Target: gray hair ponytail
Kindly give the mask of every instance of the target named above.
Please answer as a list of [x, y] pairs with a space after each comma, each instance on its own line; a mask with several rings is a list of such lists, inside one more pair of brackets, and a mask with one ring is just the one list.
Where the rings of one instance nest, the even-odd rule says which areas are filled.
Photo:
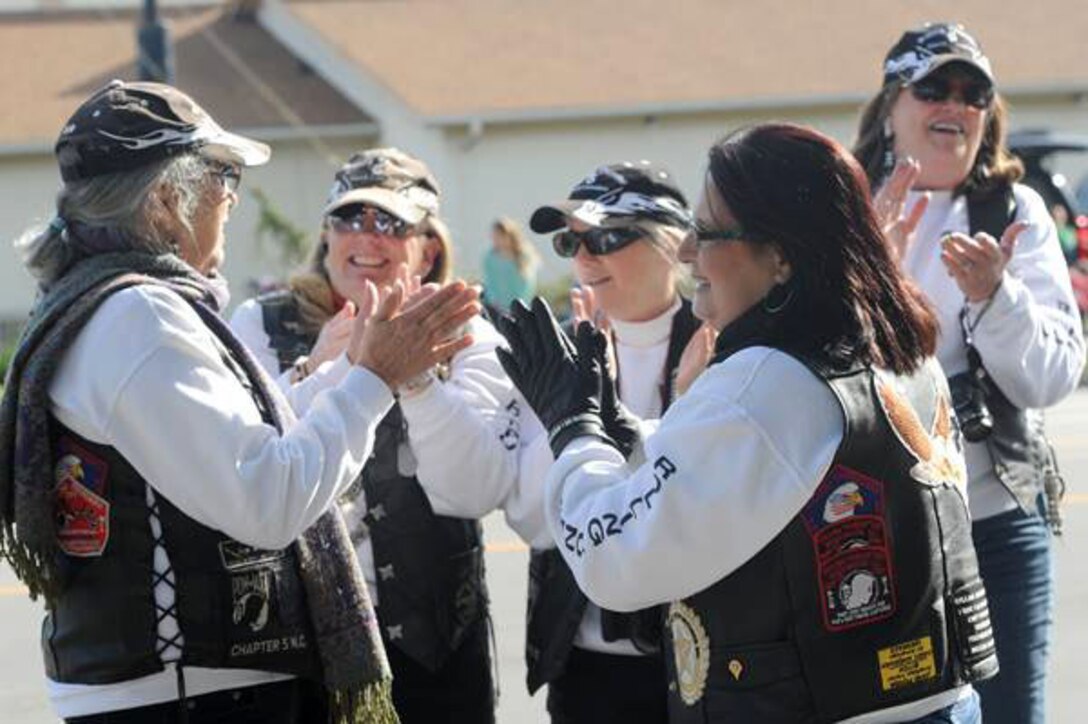
[[[164, 160], [131, 171], [100, 176], [65, 184], [56, 199], [57, 216], [50, 223], [33, 227], [22, 234], [14, 244], [29, 272], [44, 285], [52, 283], [80, 258], [96, 251], [80, 244], [73, 230], [77, 227], [108, 234], [110, 251], [143, 251], [155, 254], [179, 253], [178, 240], [173, 237], [173, 230], [179, 226], [191, 234], [196, 210], [205, 187], [208, 165], [201, 157], [189, 154]], [[162, 223], [165, 210], [155, 192], [162, 187], [176, 198], [173, 223]]]

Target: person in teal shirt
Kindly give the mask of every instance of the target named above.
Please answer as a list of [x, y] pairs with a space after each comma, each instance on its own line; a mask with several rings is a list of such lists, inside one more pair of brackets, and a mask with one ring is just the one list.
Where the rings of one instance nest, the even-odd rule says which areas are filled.
[[511, 219], [503, 217], [495, 221], [492, 226], [492, 247], [487, 251], [483, 263], [485, 300], [490, 306], [506, 311], [515, 298], [527, 301], [533, 296], [536, 286], [536, 272], [539, 260], [536, 250], [524, 237], [518, 224]]

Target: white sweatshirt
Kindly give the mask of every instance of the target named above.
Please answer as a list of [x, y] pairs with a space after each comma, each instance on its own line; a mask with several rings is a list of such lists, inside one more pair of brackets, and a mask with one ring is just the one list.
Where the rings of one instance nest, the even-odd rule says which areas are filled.
[[[451, 515], [479, 517], [495, 509], [502, 509], [509, 525], [536, 550], [554, 548], [555, 542], [546, 524], [544, 503], [545, 477], [554, 460], [543, 426], [521, 396], [510, 396], [502, 407], [513, 412], [493, 423], [492, 434], [502, 434], [506, 430], [509, 439], [520, 438], [518, 466], [514, 470], [506, 464], [478, 473], [474, 483], [445, 463], [458, 451], [440, 444], [438, 433], [442, 424], [470, 427], [476, 425], [474, 409], [466, 407], [459, 410], [459, 416], [418, 416], [432, 421], [434, 444], [426, 447], [415, 444], [415, 435], [425, 430], [417, 426], [408, 426], [414, 449], [428, 450], [427, 476], [420, 474], [420, 479], [436, 512]], [[642, 418], [658, 418], [662, 411], [660, 394], [673, 319], [680, 306], [679, 298], [666, 312], [654, 319], [637, 323], [613, 322], [617, 363], [620, 370], [620, 396], [631, 412]], [[590, 601], [575, 636], [574, 645], [597, 652], [639, 656], [639, 650], [629, 641], [606, 642], [602, 636], [600, 607]], [[422, 396], [405, 402], [414, 406], [425, 404], [426, 397]], [[424, 471], [425, 461], [420, 455], [420, 472]]]
[[[509, 407], [516, 393], [493, 351], [503, 338], [489, 323], [477, 316], [467, 325], [475, 343], [451, 358], [448, 380], [434, 382], [418, 393], [400, 397], [400, 406], [408, 428], [409, 443], [417, 463], [416, 475], [426, 491], [432, 478], [448, 479], [452, 494], [470, 496], [475, 489], [487, 491], [507, 487], [506, 481], [517, 475], [517, 427]], [[261, 309], [257, 300], [249, 300], [238, 307], [231, 321], [232, 328], [267, 369], [278, 375], [278, 361], [263, 326]], [[303, 413], [322, 389], [335, 385], [350, 366], [343, 354], [337, 360], [327, 362], [301, 383], [292, 386], [286, 373], [278, 378], [296, 412]], [[374, 603], [379, 605], [372, 543], [364, 535], [355, 548]], [[436, 514], [475, 519], [492, 510], [476, 511], [471, 505], [449, 506], [442, 499], [430, 498]], [[365, 494], [361, 493], [353, 503], [344, 506], [344, 517], [355, 534], [366, 511]]]
[[[188, 303], [168, 289], [141, 285], [116, 293], [104, 302], [71, 345], [49, 391], [53, 412], [59, 421], [86, 439], [116, 448], [150, 485], [149, 501], [160, 494], [194, 520], [253, 547], [284, 549], [315, 521], [358, 474], [371, 449], [376, 425], [392, 405], [392, 393], [376, 376], [361, 367], [350, 370], [338, 386], [313, 399], [309, 413], [280, 432], [262, 421], [254, 400], [223, 361], [213, 336]], [[163, 654], [166, 671], [133, 680], [107, 685], [75, 685], [48, 681], [49, 696], [57, 716], [65, 718], [159, 703], [177, 698], [174, 649]], [[288, 678], [274, 673], [185, 667], [186, 689], [189, 696]], [[168, 554], [160, 545], [155, 552], [155, 571], [168, 570]], [[177, 632], [177, 620], [168, 616], [158, 630], [166, 638]], [[157, 586], [154, 594], [160, 605], [173, 602], [169, 586]]]
[[[752, 346], [711, 367], [668, 409], [655, 433], [644, 441], [646, 463], [633, 472], [615, 449], [594, 438], [578, 438], [566, 448], [546, 476], [547, 523], [581, 589], [601, 607], [626, 612], [679, 600], [704, 590], [746, 563], [784, 529], [813, 495], [830, 465], [843, 436], [843, 416], [838, 402], [826, 384], [795, 359], [777, 350]], [[947, 705], [970, 689], [962, 687], [909, 705], [850, 720], [867, 723], [911, 720]]]
[[[973, 331], [974, 341], [988, 373], [1012, 403], [1020, 408], [1043, 408], [1056, 404], [1076, 389], [1086, 357], [1080, 319], [1054, 224], [1044, 203], [1035, 191], [1020, 184], [1013, 186], [1017, 209], [1016, 219], [1028, 221], [1033, 225], [1021, 234], [1001, 284], [988, 310], [979, 316], [986, 304], [969, 304], [969, 323], [978, 325]], [[931, 200], [903, 259], [903, 270], [921, 287], [935, 307], [941, 330], [936, 355], [949, 376], [967, 370], [966, 351], [958, 315], [966, 299], [940, 260], [940, 237], [947, 231], [968, 232], [967, 207], [964, 197], [953, 199], [950, 192], [931, 192]], [[996, 478], [984, 443], [966, 443], [970, 508], [975, 521], [1016, 508], [1017, 503]], [[907, 209], [917, 200], [918, 193], [910, 194]]]

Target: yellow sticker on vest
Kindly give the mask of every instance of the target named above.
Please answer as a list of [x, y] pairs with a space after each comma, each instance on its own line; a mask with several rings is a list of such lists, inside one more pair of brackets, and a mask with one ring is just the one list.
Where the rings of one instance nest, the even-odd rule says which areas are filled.
[[937, 672], [931, 637], [927, 636], [877, 651], [883, 690], [890, 691], [919, 682], [936, 678]]

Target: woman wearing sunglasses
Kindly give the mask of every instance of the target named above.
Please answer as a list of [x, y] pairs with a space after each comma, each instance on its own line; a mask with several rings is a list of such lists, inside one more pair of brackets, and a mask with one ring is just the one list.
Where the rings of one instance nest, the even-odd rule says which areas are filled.
[[[572, 259], [580, 288], [572, 293], [576, 319], [589, 319], [609, 332], [623, 403], [640, 418], [659, 418], [708, 360], [713, 333], [700, 329], [689, 304], [678, 292], [677, 250], [692, 223], [686, 200], [667, 171], [646, 161], [601, 166], [574, 187], [568, 199], [536, 209], [529, 224], [537, 233], [554, 233], [553, 247], [560, 256]], [[435, 476], [422, 481], [436, 509], [452, 514], [480, 516], [496, 508], [503, 509], [509, 524], [532, 546], [526, 652], [529, 692], [549, 684], [547, 705], [553, 724], [659, 724], [667, 720], [667, 687], [660, 647], [660, 608], [622, 614], [601, 610], [582, 594], [557, 549], [544, 519], [544, 477], [554, 457], [539, 421], [523, 406], [511, 408], [515, 415], [508, 440], [521, 449], [518, 471], [505, 480], [493, 475], [470, 484], [451, 476]]]
[[607, 369], [605, 335], [582, 323], [572, 342], [561, 333], [544, 302], [513, 306], [512, 318], [498, 323], [511, 348], [498, 350], [501, 362], [544, 425], [556, 461], [546, 475], [546, 519], [559, 551], [583, 591], [600, 606], [624, 612], [665, 603], [668, 721], [672, 724], [836, 722], [977, 722], [978, 704], [970, 683], [997, 669], [991, 640], [987, 646], [985, 593], [971, 546], [963, 467], [943, 376], [931, 356], [937, 335], [934, 316], [896, 268], [873, 214], [863, 171], [847, 150], [829, 138], [797, 125], [767, 125], [736, 132], [711, 148], [704, 193], [696, 211], [696, 231], [681, 245], [680, 258], [693, 266], [695, 314], [719, 330], [712, 362], [642, 443], [640, 458], [625, 457], [627, 433]]
[[884, 59], [884, 86], [864, 109], [855, 152], [878, 193], [876, 204], [903, 270], [917, 282], [935, 306], [941, 329], [937, 355], [949, 376], [965, 438], [974, 539], [989, 595], [1001, 672], [979, 687], [986, 722], [1043, 722], [1045, 674], [1052, 609], [1052, 592], [1049, 523], [1056, 528], [1060, 483], [1037, 415], [1029, 411], [1057, 403], [1076, 388], [1085, 356], [1081, 328], [1054, 224], [1038, 194], [1017, 183], [1023, 168], [1005, 147], [1006, 108], [995, 86], [990, 63], [975, 40], [961, 26], [934, 24], [905, 33]]
[[[380, 627], [394, 675], [393, 698], [402, 722], [494, 722], [487, 605], [480, 526], [474, 519], [436, 515], [418, 481], [444, 468], [463, 483], [495, 475], [511, 477], [516, 469], [516, 453], [499, 439], [507, 426], [500, 409], [512, 399], [513, 389], [492, 352], [500, 338], [488, 323], [477, 317], [467, 327], [475, 342], [438, 367], [400, 386], [397, 406], [379, 423], [374, 453], [342, 503], [363, 572], [374, 595]], [[451, 278], [452, 249], [446, 228], [439, 217], [439, 185], [424, 163], [400, 150], [386, 148], [355, 154], [338, 172], [325, 209], [321, 236], [308, 270], [292, 278], [289, 289], [244, 303], [235, 314], [233, 325], [267, 369], [275, 373], [297, 411], [321, 404], [319, 392], [336, 383], [344, 368], [344, 347], [367, 288], [395, 285], [444, 284]]]
[[[571, 292], [575, 323], [586, 320], [603, 329], [610, 339], [610, 363], [619, 379], [619, 394], [626, 408], [640, 419], [658, 419], [690, 384], [708, 358], [712, 339], [707, 328], [700, 330], [689, 303], [677, 290], [680, 270], [676, 253], [692, 222], [687, 202], [668, 171], [646, 161], [611, 164], [597, 169], [574, 187], [566, 200], [536, 209], [529, 223], [535, 233], [553, 233], [553, 248], [560, 256], [571, 259], [579, 287]], [[660, 637], [662, 610], [655, 606], [627, 613], [602, 610], [582, 593], [546, 530], [538, 531], [531, 556], [527, 643], [528, 684], [531, 692], [548, 683], [548, 708], [553, 724], [588, 724], [592, 722], [658, 723], [667, 721], [667, 687]], [[526, 442], [519, 473], [519, 485], [537, 491], [542, 512], [545, 474], [554, 457], [544, 434]], [[684, 372], [678, 374], [683, 354], [690, 345]]]

